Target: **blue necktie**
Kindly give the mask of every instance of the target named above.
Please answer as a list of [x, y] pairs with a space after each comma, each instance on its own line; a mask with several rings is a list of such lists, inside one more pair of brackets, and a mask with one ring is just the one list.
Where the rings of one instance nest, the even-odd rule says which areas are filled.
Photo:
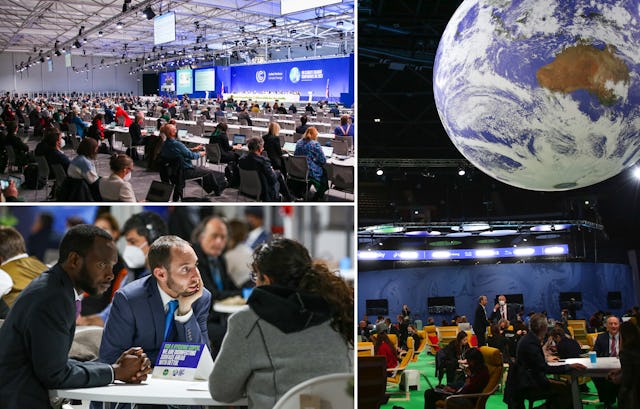
[[166, 341], [172, 329], [174, 320], [174, 314], [179, 304], [177, 300], [173, 300], [168, 303], [168, 310], [165, 318], [165, 322], [164, 341]]
[[221, 275], [220, 273], [219, 264], [217, 260], [212, 258], [211, 260], [210, 258], [210, 263], [211, 275], [218, 290], [222, 291], [224, 288]]

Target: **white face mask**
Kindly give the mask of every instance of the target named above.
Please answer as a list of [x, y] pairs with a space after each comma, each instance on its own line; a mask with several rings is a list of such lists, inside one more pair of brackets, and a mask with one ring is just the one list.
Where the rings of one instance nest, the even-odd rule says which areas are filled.
[[60, 147], [61, 149], [65, 147], [66, 143], [66, 142], [64, 138], [60, 138]]
[[127, 244], [123, 252], [122, 256], [127, 266], [131, 268], [141, 268], [145, 266], [146, 262], [146, 257], [144, 253], [141, 248], [147, 245], [146, 241], [141, 247], [136, 246]]
[[125, 181], [129, 181], [131, 178], [132, 172], [130, 172], [126, 174], [123, 179]]
[[504, 306], [505, 305], [505, 301], [504, 300], [500, 300], [499, 303], [500, 306]]

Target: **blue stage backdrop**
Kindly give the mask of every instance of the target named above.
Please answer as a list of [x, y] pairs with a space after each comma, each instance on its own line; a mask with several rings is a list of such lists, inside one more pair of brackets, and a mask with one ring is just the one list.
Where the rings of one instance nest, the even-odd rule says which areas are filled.
[[354, 77], [350, 72], [350, 57], [309, 60], [255, 65], [235, 66], [231, 67], [231, 92], [261, 92], [265, 91], [286, 92], [298, 92], [302, 101], [308, 101], [308, 93], [312, 92], [313, 101], [329, 99], [331, 101], [338, 101], [342, 93], [350, 93], [350, 79]]
[[[439, 326], [443, 318], [449, 320], [455, 315], [465, 315], [470, 323], [473, 318], [478, 296], [485, 295], [489, 296], [488, 312], [493, 308], [495, 296], [501, 294], [523, 294], [525, 314], [531, 311], [547, 311], [551, 319], [560, 317], [559, 292], [582, 292], [583, 309], [577, 311], [577, 317], [587, 319], [597, 310], [610, 311], [618, 316], [639, 302], [634, 295], [632, 273], [629, 265], [597, 263], [532, 263], [528, 264], [510, 264], [463, 266], [445, 266], [360, 272], [358, 276], [358, 320], [366, 313], [365, 300], [370, 299], [388, 299], [390, 316], [395, 323], [395, 316], [400, 313], [403, 303], [408, 305], [415, 319], [420, 319], [425, 323], [428, 316], [433, 316]], [[455, 296], [456, 314], [439, 315], [427, 314], [427, 297]], [[607, 294], [612, 291], [620, 291], [622, 296], [622, 309], [607, 308]], [[375, 317], [370, 317], [370, 321], [375, 321]]]

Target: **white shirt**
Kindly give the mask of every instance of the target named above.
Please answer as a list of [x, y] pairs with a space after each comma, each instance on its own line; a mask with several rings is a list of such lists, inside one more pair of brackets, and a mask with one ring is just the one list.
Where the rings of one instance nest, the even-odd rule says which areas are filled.
[[[168, 310], [168, 303], [174, 299], [161, 289], [161, 287], [157, 283], [158, 288], [163, 304], [165, 315]], [[190, 319], [193, 314], [193, 308], [187, 314], [183, 315], [178, 315], [178, 309], [175, 310], [174, 316], [174, 320], [181, 323], [186, 323]]]
[[13, 287], [13, 283], [12, 279], [8, 273], [1, 269], [0, 270], [0, 297], [1, 297], [9, 293]]

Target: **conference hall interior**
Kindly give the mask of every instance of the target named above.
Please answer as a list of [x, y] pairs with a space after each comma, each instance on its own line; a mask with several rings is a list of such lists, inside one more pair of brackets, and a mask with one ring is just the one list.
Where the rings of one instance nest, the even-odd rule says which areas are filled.
[[[608, 4], [597, 4], [587, 14], [581, 1], [558, 13], [560, 2], [364, 1], [358, 4], [358, 89], [360, 142], [358, 156], [358, 262], [357, 305], [359, 372], [359, 403], [361, 408], [421, 408], [444, 407], [507, 408], [507, 401], [532, 408], [545, 404], [545, 396], [507, 397], [509, 378], [517, 361], [518, 342], [529, 329], [530, 313], [546, 314], [549, 336], [556, 323], [570, 342], [577, 341], [581, 358], [566, 361], [589, 363], [588, 352], [598, 350], [599, 336], [608, 337], [608, 322], [637, 322], [640, 290], [638, 232], [640, 225], [638, 202], [640, 175], [635, 138], [612, 125], [596, 131], [576, 118], [589, 118], [584, 112], [598, 111], [591, 118], [626, 126], [633, 123], [638, 85], [631, 79], [612, 105], [602, 104], [595, 93], [544, 89], [545, 81], [538, 82], [537, 69], [554, 61], [548, 54], [573, 46], [571, 35], [555, 37], [550, 25], [557, 28], [571, 18], [593, 36], [579, 44], [606, 51], [605, 44], [621, 44], [615, 55], [630, 71], [636, 61], [625, 49], [624, 31], [594, 34], [598, 25], [612, 15]], [[455, 358], [460, 345], [478, 346], [478, 338], [498, 348], [483, 347], [481, 351], [491, 377], [479, 396], [454, 396], [465, 377]], [[594, 382], [611, 382], [593, 377], [564, 396], [567, 407], [602, 408], [615, 406], [617, 388], [605, 395]], [[592, 133], [604, 136], [609, 143], [598, 158], [587, 153]], [[558, 144], [546, 137], [572, 126], [575, 132]], [[549, 359], [557, 359], [558, 349], [550, 335], [543, 345]], [[502, 322], [500, 301], [506, 299], [509, 322]], [[617, 168], [606, 176], [593, 176], [610, 164]], [[539, 133], [527, 126], [539, 120]], [[477, 314], [484, 310], [488, 321], [483, 323]], [[616, 158], [616, 146], [627, 153]], [[575, 377], [559, 375], [567, 383]], [[577, 33], [571, 28], [560, 33]]]

